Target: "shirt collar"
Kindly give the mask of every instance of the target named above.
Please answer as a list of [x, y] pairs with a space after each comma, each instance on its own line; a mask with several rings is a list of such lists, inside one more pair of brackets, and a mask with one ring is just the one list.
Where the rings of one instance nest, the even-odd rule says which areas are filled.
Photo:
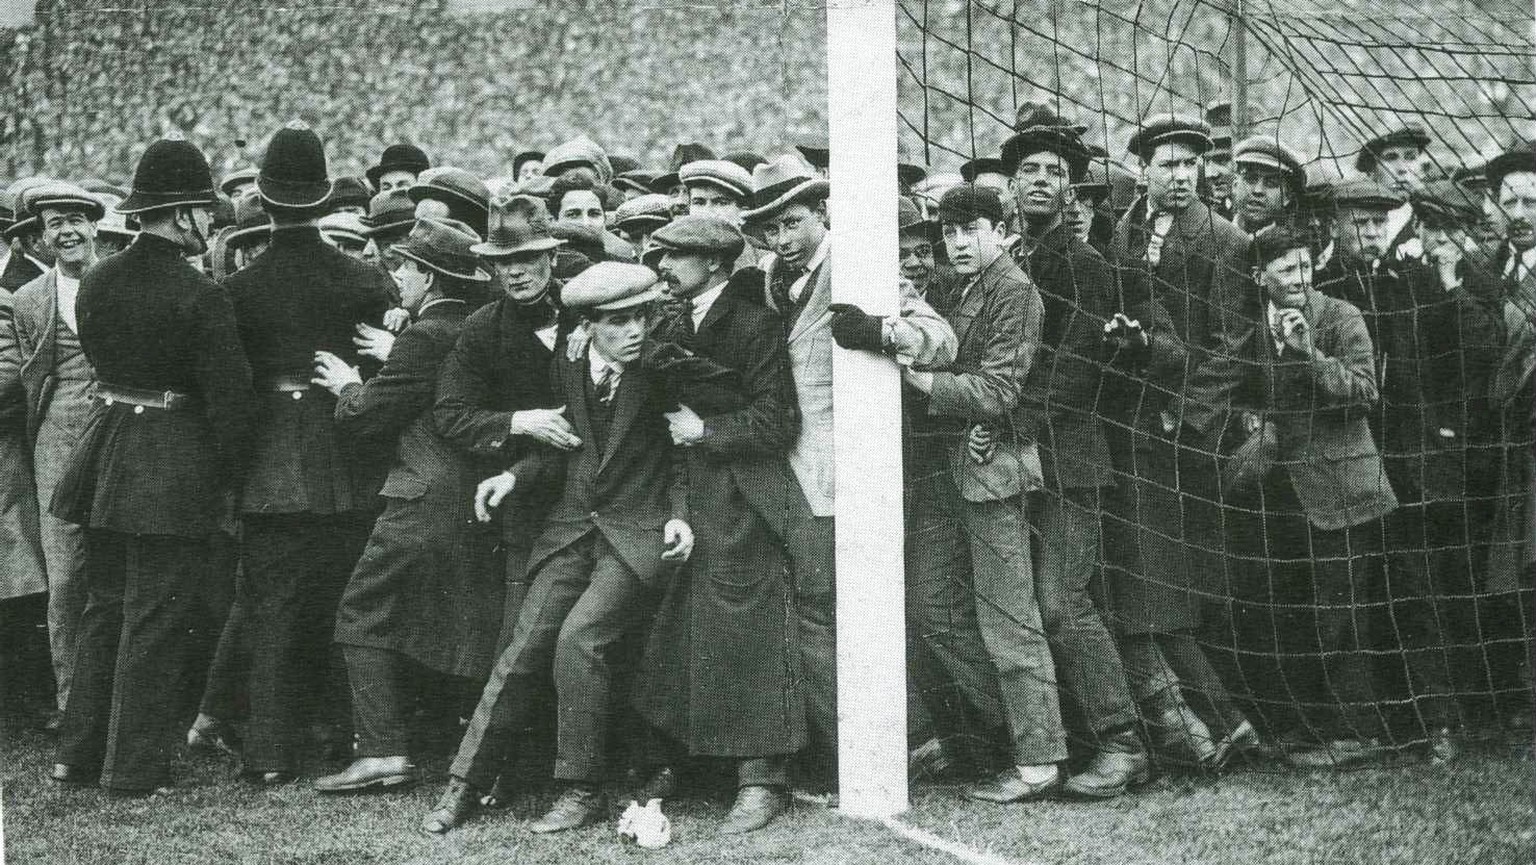
[[436, 306], [446, 303], [465, 303], [463, 299], [446, 297], [437, 297], [429, 300], [423, 303], [416, 312], [414, 318], [418, 319], [428, 310]]
[[805, 269], [807, 274], [815, 271], [826, 259], [829, 253], [829, 243], [830, 233], [823, 240], [807, 263]]
[[692, 298], [692, 317], [696, 328], [701, 323], [720, 296], [728, 283], [723, 281], [714, 287], [707, 290]]
[[606, 369], [612, 368], [616, 375], [622, 375], [624, 371], [623, 364], [603, 358], [597, 350], [594, 345], [589, 344], [588, 351], [589, 370], [593, 381], [599, 380]]

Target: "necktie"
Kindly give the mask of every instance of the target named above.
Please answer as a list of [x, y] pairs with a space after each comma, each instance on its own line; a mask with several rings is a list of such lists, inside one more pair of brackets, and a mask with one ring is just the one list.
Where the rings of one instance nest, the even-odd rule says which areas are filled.
[[604, 366], [594, 387], [594, 394], [601, 403], [608, 404], [612, 399], [617, 377], [615, 369], [611, 366]]
[[1162, 249], [1166, 235], [1171, 228], [1173, 220], [1173, 214], [1164, 212], [1156, 215], [1153, 219], [1146, 255], [1149, 265], [1154, 268], [1158, 266]]

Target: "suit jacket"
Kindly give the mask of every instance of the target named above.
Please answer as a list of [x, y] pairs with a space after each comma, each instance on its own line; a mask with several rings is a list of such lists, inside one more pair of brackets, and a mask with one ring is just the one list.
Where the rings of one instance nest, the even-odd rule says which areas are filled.
[[[1019, 433], [1020, 398], [1040, 344], [1043, 309], [1039, 291], [1005, 252], [972, 278], [951, 277], [950, 284], [940, 289], [947, 318], [957, 335], [958, 345], [954, 362], [933, 370], [932, 388], [925, 402], [928, 417], [945, 420], [951, 431], [947, 450], [950, 472], [963, 499], [977, 502], [1002, 500], [1041, 486], [1038, 447]], [[1001, 441], [990, 462], [978, 465], [967, 456], [966, 434], [971, 424], [993, 424], [1001, 430]]]
[[511, 469], [517, 477], [548, 472], [539, 464], [554, 461], [564, 462], [563, 487], [528, 558], [528, 574], [535, 574], [542, 562], [596, 529], [643, 584], [655, 584], [662, 574], [663, 526], [671, 519], [687, 519], [686, 481], [679, 462], [674, 462], [669, 425], [664, 415], [668, 402], [663, 382], [637, 362], [625, 368], [613, 397], [612, 418], [607, 434], [601, 438], [595, 433], [586, 402], [592, 387], [587, 355], [571, 361], [562, 354], [552, 362], [551, 381], [567, 406], [571, 424], [582, 444], [567, 455], [541, 444]]
[[29, 258], [25, 254], [13, 250], [0, 274], [0, 289], [13, 293], [42, 274], [44, 270], [40, 268]]
[[0, 601], [46, 591], [48, 587], [40, 544], [38, 521], [39, 511], [25, 426], [25, 394], [21, 385], [21, 357], [11, 319], [11, 293], [0, 287]]
[[145, 232], [120, 254], [107, 258], [83, 275], [76, 304], [78, 332], [85, 354], [103, 384], [154, 391], [171, 391], [191, 395], [195, 406], [184, 410], [141, 409], [122, 403], [96, 403], [50, 509], [60, 519], [119, 532], [200, 537], [223, 529], [228, 495], [236, 485], [252, 427], [251, 371], [240, 342], [233, 309], [227, 292], [187, 264], [179, 246]]
[[[835, 515], [835, 479], [833, 453], [833, 406], [831, 310], [831, 273], [830, 256], [811, 275], [807, 295], [801, 299], [801, 310], [787, 329], [786, 338], [801, 420], [801, 432], [787, 459], [814, 516]], [[918, 365], [946, 364], [955, 357], [956, 339], [948, 323], [916, 293], [915, 289], [903, 288], [900, 303], [900, 319], [909, 334], [910, 351], [898, 355], [898, 360]], [[764, 257], [763, 302], [790, 321], [790, 310], [781, 307], [785, 300], [775, 298], [771, 289], [778, 264], [776, 255]]]
[[1114, 313], [1115, 291], [1112, 269], [1099, 253], [1077, 238], [1071, 228], [1063, 222], [1039, 238], [1022, 264], [1038, 291], [1044, 306], [1039, 349], [1021, 399], [1026, 433], [1042, 442], [1041, 457], [1046, 483], [1054, 489], [1095, 488], [1114, 482], [1103, 424], [1096, 413], [1101, 381], [1098, 362], [1103, 324]]
[[315, 351], [325, 350], [372, 373], [377, 364], [364, 363], [352, 341], [359, 321], [379, 325], [391, 301], [387, 275], [326, 245], [314, 227], [284, 227], [273, 232], [271, 245], [255, 261], [226, 280], [259, 397], [256, 440], [239, 501], [241, 512], [252, 514], [300, 513], [335, 514], [371, 508], [379, 487], [381, 453], [363, 452], [337, 434], [334, 418], [335, 399], [320, 388], [287, 392], [275, 391], [271, 384], [282, 377], [307, 382], [312, 377]]
[[[556, 353], [562, 353], [569, 323], [561, 323], [553, 352], [536, 335], [536, 317], [505, 297], [483, 307], [468, 317], [453, 347], [440, 366], [432, 415], [434, 428], [443, 439], [474, 459], [479, 471], [492, 474], [515, 464], [536, 450], [533, 439], [509, 434], [512, 414], [519, 410], [559, 407], [565, 396], [552, 385], [551, 368]], [[560, 490], [557, 461], [544, 466], [555, 470], [553, 474], [520, 475], [515, 493], [503, 502], [499, 515], [504, 541], [526, 550], [537, 537], [546, 511]]]
[[1449, 293], [1439, 284], [1438, 275], [1415, 260], [1387, 261], [1375, 272], [1344, 268], [1336, 263], [1317, 275], [1317, 290], [1350, 303], [1361, 311], [1376, 354], [1376, 379], [1382, 397], [1371, 417], [1371, 426], [1395, 492], [1401, 501], [1463, 501], [1469, 494], [1484, 495], [1484, 489], [1468, 489], [1468, 461], [1473, 462], [1473, 476], [1488, 450], [1475, 446], [1482, 437], [1479, 427], [1486, 423], [1486, 401], [1468, 397], [1485, 393], [1495, 357], [1497, 322], [1461, 288]]
[[1246, 409], [1275, 424], [1279, 447], [1275, 469], [1285, 471], [1312, 524], [1323, 530], [1339, 530], [1383, 516], [1398, 507], [1367, 421], [1379, 398], [1371, 338], [1360, 311], [1348, 303], [1313, 290], [1303, 311], [1313, 335], [1316, 358], [1299, 357], [1290, 347], [1277, 351], [1266, 320], [1234, 333], [1200, 365], [1188, 387], [1184, 413], [1185, 426], [1210, 438], [1215, 450], [1230, 450], [1222, 439], [1227, 436], [1239, 411]]
[[399, 650], [433, 670], [461, 676], [483, 676], [488, 672], [501, 622], [504, 574], [490, 562], [496, 532], [475, 522], [472, 505], [476, 483], [483, 477], [470, 455], [438, 436], [431, 415], [439, 367], [453, 347], [469, 313], [467, 302], [447, 299], [428, 305], [397, 339], [383, 369], [365, 383], [348, 385], [336, 402], [336, 422], [342, 434], [354, 440], [386, 444], [394, 455], [381, 493], [388, 502], [351, 577], [337, 616], [337, 642]]
[[58, 314], [57, 270], [51, 269], [42, 276], [27, 285], [16, 295], [15, 325], [22, 356], [21, 383], [26, 392], [28, 439], [35, 442], [38, 429], [47, 413], [55, 393], [57, 364], [56, 344], [58, 331]]
[[1190, 350], [1190, 370], [1203, 359], [1209, 348], [1219, 343], [1226, 331], [1243, 329], [1254, 319], [1243, 311], [1251, 309], [1255, 298], [1253, 284], [1246, 276], [1247, 236], [1203, 202], [1196, 200], [1174, 219], [1164, 241], [1156, 268], [1149, 267], [1145, 257], [1152, 227], [1146, 217], [1146, 197], [1138, 199], [1116, 226], [1110, 259], [1118, 266], [1125, 303], [1140, 303], [1142, 298], [1153, 297], [1168, 311], [1177, 336]]

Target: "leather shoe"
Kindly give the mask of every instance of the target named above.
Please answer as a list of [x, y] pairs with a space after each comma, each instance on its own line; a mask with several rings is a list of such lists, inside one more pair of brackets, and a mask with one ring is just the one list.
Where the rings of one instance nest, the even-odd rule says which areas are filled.
[[739, 788], [734, 804], [720, 830], [721, 834], [729, 835], [742, 834], [762, 829], [787, 810], [789, 796], [784, 788], [759, 785], [748, 785]]
[[87, 786], [95, 786], [99, 778], [99, 770], [87, 770], [70, 764], [56, 763], [52, 767], [48, 777], [51, 782], [65, 785], [86, 787]]
[[441, 835], [458, 825], [473, 813], [479, 802], [478, 794], [465, 780], [451, 776], [449, 782], [433, 811], [424, 818], [421, 828], [428, 833]]
[[1388, 750], [1377, 738], [1364, 739], [1357, 738], [1334, 740], [1286, 754], [1292, 765], [1307, 768], [1330, 768], [1361, 764], [1378, 760], [1385, 756]]
[[1131, 787], [1147, 783], [1150, 779], [1149, 758], [1134, 730], [1128, 730], [1107, 737], [1085, 771], [1071, 777], [1063, 786], [1063, 793], [1074, 798], [1095, 799], [1108, 799], [1118, 797]]
[[238, 755], [241, 745], [239, 737], [229, 724], [200, 713], [187, 733], [187, 744], [192, 750], [218, 751], [233, 755]]
[[1203, 767], [1213, 765], [1217, 750], [1217, 745], [1207, 725], [1181, 699], [1177, 705], [1164, 708], [1156, 717], [1149, 719], [1146, 726], [1155, 752], [1161, 762], [1178, 767]]
[[1215, 753], [1209, 764], [1218, 771], [1224, 769], [1234, 756], [1245, 756], [1261, 750], [1262, 745], [1259, 734], [1246, 718], [1226, 733], [1216, 745]]
[[529, 827], [530, 831], [541, 834], [570, 830], [601, 820], [607, 808], [605, 798], [599, 790], [586, 786], [571, 786], [555, 802], [546, 814]]
[[971, 800], [1005, 804], [1043, 799], [1054, 793], [1061, 785], [1061, 774], [1059, 770], [1044, 782], [1029, 782], [1023, 779], [1016, 767], [1008, 767], [991, 778], [967, 785], [962, 791], [962, 797]]
[[367, 757], [357, 759], [343, 771], [316, 779], [312, 785], [318, 792], [334, 794], [339, 793], [380, 792], [410, 788], [415, 782], [414, 767], [405, 756]]

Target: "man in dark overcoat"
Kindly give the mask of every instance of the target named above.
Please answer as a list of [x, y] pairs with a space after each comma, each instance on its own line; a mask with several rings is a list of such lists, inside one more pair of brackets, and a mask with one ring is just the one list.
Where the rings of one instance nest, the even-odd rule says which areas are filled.
[[674, 444], [682, 446], [687, 468], [689, 517], [698, 537], [691, 561], [672, 583], [650, 635], [635, 696], [644, 718], [686, 746], [691, 754], [736, 759], [739, 794], [722, 831], [731, 834], [760, 829], [782, 811], [788, 798], [784, 758], [804, 746], [806, 729], [801, 695], [790, 673], [799, 655], [789, 614], [794, 605], [783, 554], [784, 497], [792, 488], [784, 456], [798, 430], [798, 417], [779, 318], [730, 277], [746, 241], [733, 223], [714, 215], [689, 215], [656, 231], [647, 258], [657, 267], [674, 301], [648, 341], [646, 363], [665, 377], [669, 395], [679, 405], [668, 414]]
[[550, 375], [569, 411], [574, 445], [570, 448], [541, 447], [501, 474], [498, 500], [550, 461], [565, 463], [562, 490], [528, 559], [532, 583], [509, 645], [499, 656], [452, 764], [448, 788], [422, 825], [427, 832], [446, 833], [473, 810], [477, 797], [500, 773], [509, 737], [528, 725], [536, 684], [552, 671], [558, 694], [558, 756], [553, 774], [565, 789], [546, 814], [529, 828], [539, 834], [573, 829], [602, 818], [607, 806], [600, 790], [614, 693], [615, 647], [647, 625], [660, 597], [664, 568], [687, 559], [695, 540], [686, 518], [684, 477], [673, 459], [662, 381], [638, 362], [651, 302], [659, 296], [654, 272], [640, 265], [606, 262], [590, 267], [563, 288], [564, 303], [581, 311], [590, 338], [586, 351], [556, 356]]
[[53, 779], [65, 783], [99, 782], [111, 792], [145, 795], [168, 782], [172, 752], [188, 722], [177, 685], [201, 659], [190, 656], [188, 633], [198, 621], [201, 602], [217, 574], [210, 537], [220, 532], [251, 429], [251, 376], [227, 293], [188, 265], [185, 257], [205, 252], [216, 198], [203, 154], [188, 142], [163, 140], [149, 146], [136, 169], [132, 193], [118, 208], [139, 218], [143, 231], [129, 248], [84, 274], [75, 308], [81, 345], [98, 378], [96, 402], [52, 504], [55, 515], [86, 527], [86, 604], [77, 648], [75, 678], [61, 729]]
[[480, 477], [470, 456], [437, 436], [431, 415], [439, 368], [492, 278], [470, 250], [480, 240], [466, 224], [422, 218], [405, 240], [391, 248], [401, 261], [394, 274], [404, 307], [416, 321], [399, 335], [381, 371], [364, 383], [356, 369], [327, 351], [317, 354], [317, 382], [337, 395], [336, 420], [342, 433], [363, 442], [394, 444], [394, 459], [381, 493], [386, 503], [339, 603], [335, 635], [346, 659], [356, 737], [355, 760], [345, 771], [316, 780], [315, 789], [327, 793], [393, 789], [414, 783], [409, 726], [413, 681], [430, 675], [480, 681], [488, 671], [500, 625], [504, 580], [490, 559], [495, 537], [473, 519], [474, 488]]
[[246, 779], [267, 785], [293, 780], [299, 768], [302, 723], [308, 716], [324, 740], [345, 724], [345, 693], [327, 660], [337, 601], [368, 537], [387, 450], [362, 448], [339, 433], [334, 417], [335, 397], [311, 383], [315, 353], [324, 349], [353, 364], [361, 362], [353, 341], [358, 322], [380, 326], [392, 292], [387, 275], [326, 245], [316, 224], [331, 188], [322, 143], [313, 131], [296, 122], [276, 133], [264, 157], [258, 187], [273, 224], [269, 249], [226, 281], [260, 401], [251, 463], [240, 492], [242, 591], [252, 649], [249, 720], [242, 769]]

